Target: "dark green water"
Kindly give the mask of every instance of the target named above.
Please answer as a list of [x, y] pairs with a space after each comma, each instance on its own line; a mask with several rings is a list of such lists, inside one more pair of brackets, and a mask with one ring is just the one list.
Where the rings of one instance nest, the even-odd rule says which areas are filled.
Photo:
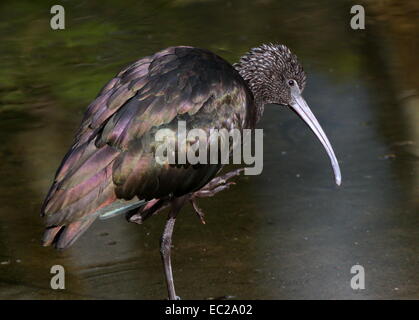
[[[123, 218], [96, 222], [74, 246], [62, 253], [39, 245], [43, 228], [39, 213], [40, 206], [58, 165], [69, 146], [86, 107], [106, 81], [127, 63], [171, 45], [191, 45], [210, 49], [232, 62], [250, 48], [265, 42], [285, 43], [298, 55], [309, 75], [305, 97], [331, 140], [341, 164], [343, 185], [335, 188], [328, 160], [320, 144], [295, 114], [278, 106], [269, 106], [260, 127], [264, 127], [264, 172], [259, 176], [243, 177], [235, 187], [201, 203], [207, 215], [204, 227], [188, 207], [179, 216], [174, 239], [174, 274], [178, 293], [184, 300], [226, 296], [243, 299], [419, 298], [419, 67], [417, 60], [419, 45], [419, 11], [417, 1], [369, 1], [366, 5], [366, 29], [354, 31], [349, 26], [351, 1], [191, 1], [65, 1], [66, 30], [54, 31], [49, 28], [50, 8], [56, 1], [20, 1], [0, 4], [0, 299], [84, 299], [99, 298], [162, 299], [166, 294], [158, 247], [165, 216], [155, 217], [142, 226], [126, 223]], [[50, 267], [57, 263], [66, 268], [66, 290], [55, 291], [50, 288]], [[359, 263], [365, 268], [366, 290], [355, 291], [350, 288], [350, 267]]]

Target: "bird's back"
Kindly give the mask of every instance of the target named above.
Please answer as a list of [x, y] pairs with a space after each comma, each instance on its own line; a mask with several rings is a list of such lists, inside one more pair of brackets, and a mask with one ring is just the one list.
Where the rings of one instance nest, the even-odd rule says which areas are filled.
[[176, 132], [179, 121], [185, 121], [188, 129], [200, 128], [208, 133], [212, 129], [254, 128], [255, 114], [252, 96], [244, 81], [233, 67], [221, 58], [206, 50], [189, 47], [172, 47], [137, 61], [120, 72], [117, 76], [107, 83], [87, 110], [73, 145], [62, 161], [42, 208], [47, 227], [43, 240], [44, 245], [49, 245], [54, 242], [61, 249], [73, 243], [78, 237], [97, 217], [96, 213], [122, 199], [150, 200], [171, 196], [180, 196], [198, 189], [210, 181], [220, 169], [222, 165], [162, 165], [156, 162], [153, 150], [154, 136], [158, 129], [169, 129]]

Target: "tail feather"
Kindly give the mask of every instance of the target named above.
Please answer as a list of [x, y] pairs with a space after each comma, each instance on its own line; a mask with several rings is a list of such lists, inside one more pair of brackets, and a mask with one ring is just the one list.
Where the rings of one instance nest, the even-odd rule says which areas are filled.
[[132, 201], [118, 200], [84, 218], [65, 225], [47, 227], [42, 238], [42, 246], [48, 246], [53, 245], [58, 249], [63, 249], [70, 246], [82, 235], [98, 216], [101, 219], [108, 219], [138, 208], [146, 204], [144, 200], [133, 199]]
[[91, 225], [95, 219], [89, 218], [91, 219], [87, 219], [74, 222], [64, 227], [62, 232], [59, 233], [57, 238], [55, 242], [55, 247], [58, 249], [63, 249], [68, 247], [72, 245], [87, 229]]
[[50, 227], [45, 230], [42, 241], [42, 246], [47, 246], [54, 245], [58, 249], [64, 249], [72, 245], [87, 229], [91, 225], [95, 219], [91, 218], [77, 221], [65, 226]]
[[43, 246], [49, 246], [53, 244], [54, 240], [57, 236], [57, 235], [64, 226], [56, 226], [52, 227], [48, 227], [44, 232], [41, 243], [42, 243]]

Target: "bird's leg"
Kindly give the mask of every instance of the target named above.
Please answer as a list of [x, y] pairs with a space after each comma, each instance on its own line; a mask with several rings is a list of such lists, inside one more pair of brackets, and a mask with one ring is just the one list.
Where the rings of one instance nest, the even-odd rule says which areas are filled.
[[171, 263], [171, 256], [172, 236], [176, 217], [178, 213], [182, 207], [185, 201], [185, 196], [180, 198], [175, 198], [171, 203], [171, 209], [169, 213], [161, 239], [160, 244], [160, 250], [163, 263], [168, 293], [169, 300], [177, 300], [180, 298], [176, 295], [174, 285], [173, 275]]
[[177, 298], [175, 291], [174, 284], [172, 269], [171, 264], [171, 250], [172, 238], [173, 230], [176, 218], [172, 216], [169, 216], [168, 220], [167, 220], [161, 240], [160, 248], [161, 256], [163, 261], [167, 287], [169, 300], [176, 300]]
[[213, 179], [202, 188], [194, 193], [190, 194], [189, 199], [192, 205], [194, 210], [200, 219], [203, 224], [205, 224], [204, 216], [204, 212], [198, 206], [196, 200], [198, 198], [202, 198], [211, 197], [220, 192], [224, 190], [229, 188], [230, 186], [235, 184], [235, 182], [227, 182], [231, 178], [239, 175], [245, 169], [241, 168], [236, 170], [235, 170], [221, 176], [216, 177]]

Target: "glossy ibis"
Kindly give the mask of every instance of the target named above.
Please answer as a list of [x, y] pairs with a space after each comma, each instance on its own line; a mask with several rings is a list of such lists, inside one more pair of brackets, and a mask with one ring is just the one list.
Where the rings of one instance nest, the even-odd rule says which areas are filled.
[[170, 165], [157, 163], [153, 151], [153, 137], [158, 129], [167, 128], [174, 130], [176, 123], [181, 120], [187, 123], [189, 128], [200, 128], [206, 131], [215, 128], [253, 129], [261, 117], [266, 104], [286, 105], [298, 114], [312, 130], [326, 149], [331, 161], [337, 185], [341, 180], [340, 169], [332, 148], [324, 132], [301, 95], [306, 83], [306, 75], [296, 56], [284, 45], [267, 44], [250, 50], [233, 66], [210, 51], [186, 46], [171, 47], [137, 61], [125, 68], [107, 83], [87, 109], [73, 144], [60, 165], [42, 208], [42, 212], [46, 225], [43, 241], [44, 247], [53, 244], [59, 249], [67, 248], [87, 229], [98, 216], [109, 217], [123, 212], [131, 222], [140, 223], [165, 208], [170, 207], [160, 246], [168, 291], [169, 299], [176, 299], [170, 256], [173, 229], [178, 211], [189, 201], [203, 222], [203, 214], [195, 199], [212, 196], [233, 184], [227, 181], [240, 173], [240, 169], [218, 177], [222, 164]]

